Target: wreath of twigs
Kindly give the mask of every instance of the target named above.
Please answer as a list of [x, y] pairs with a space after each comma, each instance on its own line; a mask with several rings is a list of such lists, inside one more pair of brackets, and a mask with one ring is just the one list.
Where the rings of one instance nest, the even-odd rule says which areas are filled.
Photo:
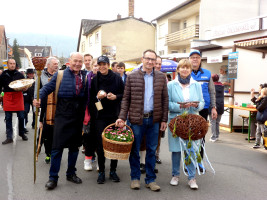
[[173, 135], [176, 135], [181, 138], [187, 140], [189, 139], [189, 137], [193, 140], [197, 140], [203, 138], [206, 134], [208, 130], [208, 124], [204, 118], [199, 115], [191, 114], [185, 114], [177, 116], [176, 117], [172, 119], [168, 125]]

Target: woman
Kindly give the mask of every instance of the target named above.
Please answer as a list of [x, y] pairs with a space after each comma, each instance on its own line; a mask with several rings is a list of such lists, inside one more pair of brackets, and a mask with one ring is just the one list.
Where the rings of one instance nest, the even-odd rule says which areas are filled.
[[[181, 115], [184, 111], [188, 111], [189, 114], [198, 114], [200, 110], [202, 110], [204, 106], [204, 101], [202, 93], [201, 85], [197, 82], [191, 78], [192, 67], [188, 59], [182, 59], [178, 64], [176, 72], [177, 72], [177, 77], [172, 81], [168, 82], [169, 107], [169, 121], [178, 115]], [[178, 137], [174, 138], [170, 130], [169, 129], [168, 134], [169, 151], [172, 152], [172, 178], [170, 184], [173, 185], [178, 185], [180, 172], [180, 168], [181, 154], [184, 150], [180, 145], [180, 138]], [[191, 189], [197, 189], [198, 187], [195, 177], [196, 169], [192, 162], [191, 164], [187, 166], [189, 176], [188, 177], [189, 181], [188, 183]], [[185, 104], [178, 104], [181, 102], [189, 102]], [[200, 103], [192, 103], [192, 101], [196, 101]]]
[[[99, 170], [99, 175], [97, 181], [98, 184], [103, 184], [105, 181], [105, 160], [102, 141], [102, 133], [106, 126], [116, 122], [119, 114], [120, 108], [120, 103], [122, 99], [124, 87], [121, 77], [117, 75], [109, 69], [109, 61], [108, 57], [104, 56], [100, 56], [97, 61], [99, 67], [99, 71], [92, 81], [90, 93], [90, 111], [95, 110], [94, 114], [94, 118], [91, 118], [91, 123], [95, 125], [95, 130], [96, 140], [97, 150]], [[116, 173], [117, 164], [118, 160], [111, 160], [110, 171], [110, 179], [114, 182], [119, 182], [120, 180]], [[102, 109], [98, 106], [97, 110], [94, 108], [101, 103]]]
[[[84, 120], [83, 123], [84, 136], [83, 134], [85, 152], [84, 169], [84, 170], [89, 171], [93, 170], [92, 165], [92, 160], [95, 155], [94, 151], [95, 153], [96, 148], [94, 143], [93, 142], [91, 145], [90, 140], [95, 140], [93, 139], [94, 133], [94, 124], [91, 123], [92, 119], [94, 116], [93, 114], [91, 115], [90, 113], [95, 113], [95, 109], [89, 112], [89, 108], [88, 108], [90, 100], [90, 92], [88, 92], [88, 97]], [[90, 90], [91, 86], [92, 79], [94, 78], [99, 70], [99, 68], [97, 64], [97, 59], [93, 59], [92, 64], [92, 71], [88, 73], [87, 77], [88, 83], [88, 90]]]

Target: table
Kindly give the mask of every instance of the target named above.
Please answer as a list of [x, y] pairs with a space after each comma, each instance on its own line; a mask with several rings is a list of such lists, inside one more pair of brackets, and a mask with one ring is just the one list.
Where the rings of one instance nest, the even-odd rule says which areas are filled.
[[257, 109], [253, 107], [244, 107], [232, 105], [226, 104], [224, 104], [224, 107], [226, 107], [230, 108], [230, 113], [231, 121], [230, 123], [231, 129], [230, 129], [232, 133], [233, 125], [233, 110], [236, 109], [249, 111], [249, 115], [248, 128], [248, 142], [250, 142], [250, 135], [251, 119], [251, 113], [253, 112], [257, 112]]

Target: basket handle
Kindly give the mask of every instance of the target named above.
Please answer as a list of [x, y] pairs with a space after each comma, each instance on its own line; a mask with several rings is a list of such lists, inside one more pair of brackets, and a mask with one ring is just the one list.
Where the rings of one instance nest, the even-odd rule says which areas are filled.
[[[104, 134], [106, 132], [106, 128], [107, 129], [110, 127], [115, 125], [117, 123], [113, 123], [109, 125], [103, 130]], [[125, 126], [133, 133], [132, 129], [130, 127], [130, 125], [129, 127], [126, 123], [123, 127], [125, 127]]]

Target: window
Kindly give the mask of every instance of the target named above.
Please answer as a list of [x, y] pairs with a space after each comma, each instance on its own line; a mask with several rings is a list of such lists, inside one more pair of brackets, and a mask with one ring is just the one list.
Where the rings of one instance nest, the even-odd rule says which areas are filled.
[[167, 33], [167, 28], [166, 24], [161, 24], [159, 27], [159, 38], [165, 37], [165, 36]]
[[184, 49], [183, 52], [186, 53], [186, 49]]
[[184, 29], [187, 28], [187, 23], [186, 19], [183, 23], [183, 27]]
[[171, 50], [171, 53], [178, 53], [178, 50]]
[[92, 35], [90, 35], [89, 38], [89, 46], [92, 46]]
[[160, 50], [162, 51], [159, 51], [159, 55], [161, 56], [164, 55], [164, 50]]
[[95, 37], [95, 43], [98, 43], [99, 41], [99, 32], [96, 32]]

